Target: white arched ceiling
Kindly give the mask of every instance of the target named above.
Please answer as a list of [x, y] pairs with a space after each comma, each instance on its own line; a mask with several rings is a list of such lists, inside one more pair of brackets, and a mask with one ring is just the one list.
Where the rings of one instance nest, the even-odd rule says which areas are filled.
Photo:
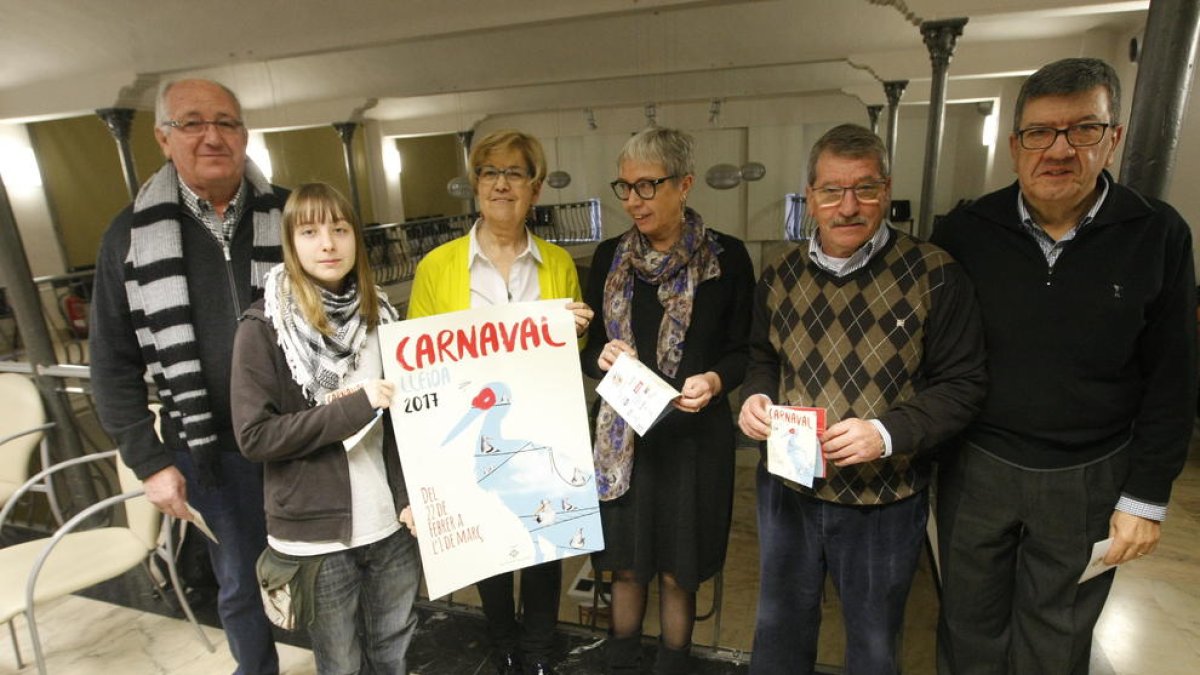
[[72, 0], [0, 0], [0, 121], [72, 115], [115, 104], [149, 109], [159, 80], [187, 75], [211, 76], [232, 86], [242, 98], [251, 127], [266, 128], [305, 126], [347, 118], [370, 98], [379, 101], [364, 113], [394, 133], [468, 128], [488, 114], [612, 107], [656, 103], [848, 93], [867, 103], [883, 103], [880, 79], [910, 79], [904, 102], [920, 102], [928, 95], [929, 62], [916, 22], [964, 15], [970, 18], [951, 65], [951, 96], [987, 98], [987, 80], [1025, 73], [1054, 58], [1088, 52], [1141, 25], [1148, 3], [1077, 0], [706, 0], [525, 0], [505, 3], [471, 0], [362, 0], [340, 3], [323, 0], [211, 0], [203, 3], [121, 0], [85, 4]]

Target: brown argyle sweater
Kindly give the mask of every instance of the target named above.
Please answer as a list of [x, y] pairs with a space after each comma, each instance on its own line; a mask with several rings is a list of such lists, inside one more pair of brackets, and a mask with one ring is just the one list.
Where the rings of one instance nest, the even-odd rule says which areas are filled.
[[765, 268], [756, 290], [750, 347], [751, 361], [742, 390], [745, 397], [765, 393], [775, 404], [825, 407], [828, 427], [846, 418], [878, 419], [891, 436], [892, 454], [887, 458], [840, 468], [827, 462], [827, 478], [816, 480], [812, 489], [785, 480], [789, 487], [823, 500], [852, 505], [881, 505], [904, 499], [928, 486], [930, 453], [925, 452], [959, 432], [978, 412], [986, 391], [983, 331], [973, 289], [958, 264], [941, 249], [895, 230], [864, 267], [839, 278], [811, 262], [806, 245], [795, 248]]

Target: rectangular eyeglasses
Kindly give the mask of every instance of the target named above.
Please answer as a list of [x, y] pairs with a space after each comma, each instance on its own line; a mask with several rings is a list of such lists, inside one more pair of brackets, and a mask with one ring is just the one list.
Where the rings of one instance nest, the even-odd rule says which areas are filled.
[[182, 134], [188, 136], [198, 136], [204, 134], [211, 124], [221, 135], [232, 136], [238, 134], [244, 127], [243, 121], [231, 118], [216, 120], [202, 120], [198, 119], [186, 120], [167, 120], [161, 125], [178, 130]]
[[1068, 144], [1073, 147], [1086, 147], [1098, 144], [1103, 138], [1108, 128], [1115, 125], [1107, 123], [1080, 123], [1061, 128], [1035, 126], [1022, 129], [1016, 132], [1022, 147], [1028, 150], [1040, 150], [1049, 148], [1054, 145], [1059, 135], [1065, 135]]

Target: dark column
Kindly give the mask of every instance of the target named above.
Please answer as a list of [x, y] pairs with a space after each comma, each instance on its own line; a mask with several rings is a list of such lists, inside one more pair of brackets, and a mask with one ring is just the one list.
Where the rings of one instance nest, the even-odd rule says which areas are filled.
[[899, 103], [908, 84], [908, 80], [899, 80], [897, 81], [885, 81], [883, 85], [888, 104], [888, 127], [886, 140], [888, 153], [889, 165], [894, 165], [895, 148], [898, 138], [898, 125]]
[[[57, 358], [51, 337], [44, 319], [38, 293], [6, 190], [0, 177], [0, 282], [4, 287], [25, 346], [27, 359], [33, 369], [34, 381], [40, 391], [50, 419], [57, 425], [48, 432], [51, 439], [51, 462], [83, 456], [84, 452], [77, 430], [72, 410], [64, 394], [59, 391], [56, 379], [40, 374], [39, 368], [57, 364]], [[68, 470], [66, 480], [71, 496], [87, 503], [94, 499], [95, 492], [83, 471]], [[64, 513], [74, 510], [64, 507]]]
[[132, 199], [136, 197], [140, 185], [133, 159], [129, 140], [132, 123], [136, 110], [127, 108], [108, 108], [95, 110], [96, 114], [103, 120], [117, 143], [122, 167], [129, 194]]
[[[455, 133], [461, 154], [463, 176], [466, 176], [469, 181], [470, 163], [470, 152], [474, 134], [474, 130], [466, 130]], [[477, 211], [478, 207], [474, 198], [469, 201], [471, 213]]]
[[870, 125], [871, 132], [878, 135], [879, 131], [879, 118], [884, 106], [882, 105], [868, 105], [867, 109]]
[[342, 141], [344, 158], [351, 192], [351, 203], [361, 223], [362, 220], [362, 212], [357, 180], [352, 141], [359, 123], [350, 121], [334, 123], [332, 125], [338, 133]]
[[930, 53], [932, 68], [932, 78], [921, 198], [920, 215], [917, 235], [927, 239], [932, 228], [933, 201], [944, 125], [944, 113], [949, 64], [958, 38], [962, 33], [968, 18], [956, 18], [943, 20], [922, 22], [920, 28], [924, 41]]
[[1136, 82], [1119, 181], [1146, 195], [1161, 199], [1165, 197], [1174, 166], [1181, 126], [1185, 114], [1196, 54], [1198, 33], [1200, 26], [1200, 4], [1194, 0], [1151, 0]]

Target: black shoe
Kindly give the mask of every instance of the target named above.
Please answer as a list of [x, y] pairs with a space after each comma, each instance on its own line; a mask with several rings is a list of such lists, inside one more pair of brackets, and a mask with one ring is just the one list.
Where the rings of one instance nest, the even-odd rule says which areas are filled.
[[526, 675], [556, 675], [556, 673], [548, 663], [537, 661], [526, 666], [524, 673]]
[[610, 675], [635, 675], [641, 672], [642, 647], [640, 634], [623, 638], [608, 637], [605, 646], [605, 659], [606, 667], [605, 672]]
[[678, 650], [668, 648], [660, 642], [658, 648], [653, 672], [657, 675], [686, 675], [692, 672], [689, 654], [691, 645]]
[[496, 666], [498, 675], [522, 675], [523, 672], [519, 655], [515, 652], [506, 652], [499, 657], [496, 661]]

